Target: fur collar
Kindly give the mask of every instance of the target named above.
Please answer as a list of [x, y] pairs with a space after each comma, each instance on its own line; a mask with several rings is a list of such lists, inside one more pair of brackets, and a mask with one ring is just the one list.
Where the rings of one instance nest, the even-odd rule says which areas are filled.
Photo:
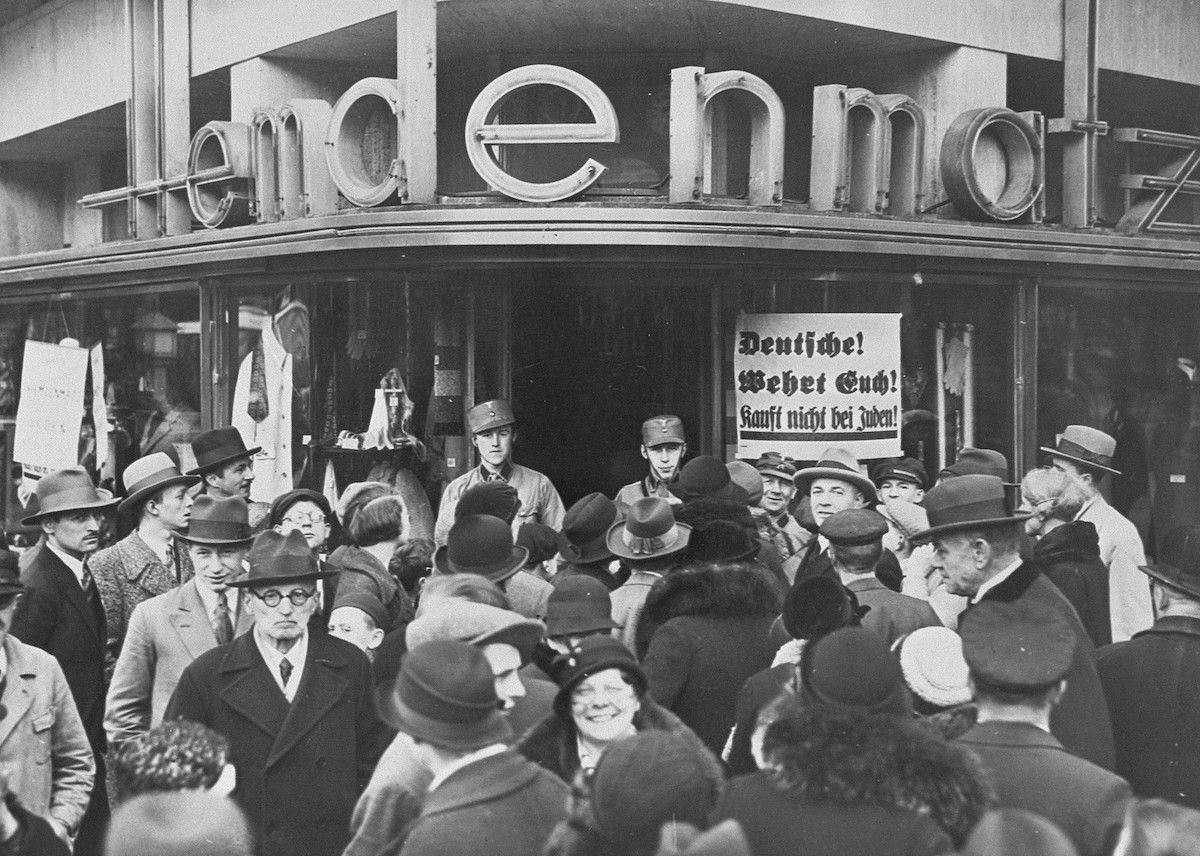
[[768, 728], [764, 740], [764, 758], [776, 786], [808, 800], [847, 803], [861, 802], [916, 811], [930, 815], [951, 837], [959, 848], [993, 799], [986, 778], [977, 761], [966, 750], [935, 735], [932, 730], [917, 723], [886, 716], [870, 716], [855, 712], [835, 711], [818, 706], [805, 709], [794, 705]]

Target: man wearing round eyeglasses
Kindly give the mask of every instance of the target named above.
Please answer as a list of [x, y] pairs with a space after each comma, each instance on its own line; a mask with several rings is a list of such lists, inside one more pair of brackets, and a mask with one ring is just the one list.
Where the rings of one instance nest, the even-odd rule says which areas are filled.
[[228, 585], [245, 591], [244, 606], [254, 619], [254, 628], [228, 645], [206, 652], [185, 669], [165, 716], [199, 722], [228, 737], [231, 762], [239, 774], [233, 796], [246, 814], [264, 856], [304, 853], [316, 856], [338, 856], [347, 844], [353, 806], [387, 743], [387, 731], [378, 718], [370, 663], [360, 649], [331, 635], [309, 633], [309, 620], [317, 609], [316, 586], [333, 572], [322, 571], [302, 533], [266, 531], [257, 537], [247, 557], [249, 572]]

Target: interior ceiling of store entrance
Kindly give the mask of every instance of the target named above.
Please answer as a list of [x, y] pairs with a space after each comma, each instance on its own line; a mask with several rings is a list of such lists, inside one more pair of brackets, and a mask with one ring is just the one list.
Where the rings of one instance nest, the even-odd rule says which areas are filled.
[[[457, 0], [438, 4], [438, 59], [443, 63], [488, 55], [519, 54], [553, 60], [556, 56], [582, 58], [593, 55], [629, 54], [678, 55], [681, 63], [701, 63], [704, 52], [713, 52], [719, 64], [722, 52], [737, 57], [740, 68], [785, 79], [790, 68], [882, 54], [893, 55], [944, 46], [934, 40], [722, 3], [696, 3], [689, 0], [651, 0], [634, 4], [624, 0], [597, 0], [587, 3], [555, 1], [540, 4], [538, 14], [531, 16], [527, 0]], [[394, 67], [396, 47], [394, 17], [387, 15], [278, 49], [268, 56], [299, 60], [366, 64], [383, 69]]]

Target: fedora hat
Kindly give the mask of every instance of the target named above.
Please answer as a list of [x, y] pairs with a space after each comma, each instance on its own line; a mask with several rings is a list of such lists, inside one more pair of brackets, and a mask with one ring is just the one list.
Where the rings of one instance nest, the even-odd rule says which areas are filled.
[[726, 466], [731, 478], [747, 495], [747, 505], [757, 506], [762, 498], [764, 490], [764, 480], [762, 474], [753, 466], [743, 460], [734, 460], [727, 463]]
[[405, 644], [410, 650], [433, 640], [453, 639], [480, 647], [500, 643], [512, 645], [519, 653], [523, 665], [529, 662], [537, 644], [546, 634], [546, 626], [541, 622], [495, 606], [448, 597], [412, 620], [405, 629]]
[[1200, 525], [1191, 524], [1170, 529], [1165, 535], [1159, 552], [1161, 561], [1155, 564], [1140, 566], [1141, 570], [1157, 582], [1192, 597], [1200, 599]]
[[230, 587], [257, 587], [290, 581], [319, 580], [336, 575], [337, 571], [322, 571], [316, 557], [310, 549], [302, 533], [295, 529], [285, 536], [269, 528], [256, 537], [246, 559], [250, 569], [247, 573], [227, 583]]
[[1015, 487], [1020, 486], [1007, 481], [1009, 469], [1006, 456], [996, 450], [965, 447], [960, 450], [954, 463], [941, 470], [938, 475], [939, 480], [968, 475], [992, 475], [1001, 479], [1006, 487]]
[[1116, 475], [1122, 474], [1112, 466], [1116, 445], [1115, 439], [1106, 433], [1085, 425], [1068, 425], [1058, 437], [1054, 448], [1040, 446], [1040, 451], [1047, 453], [1051, 456], [1065, 459], [1081, 465], [1094, 471], [1098, 470]]
[[466, 415], [466, 421], [469, 433], [472, 435], [502, 427], [515, 424], [516, 419], [510, 403], [506, 400], [496, 399], [479, 404], [469, 410]]
[[[671, 507], [667, 501], [658, 497], [645, 497], [634, 502], [624, 520], [616, 522], [609, 528], [606, 538], [607, 547], [616, 556], [635, 561], [640, 561], [662, 557], [679, 553], [687, 547], [691, 534], [691, 527], [676, 522]], [[721, 465], [721, 471], [728, 473]]]
[[511, 728], [501, 713], [492, 670], [482, 650], [464, 642], [448, 639], [437, 639], [418, 645], [405, 654], [391, 693], [385, 699], [382, 708], [383, 719], [394, 728], [420, 740], [455, 751], [468, 751], [509, 740], [512, 736]]
[[720, 459], [709, 455], [700, 455], [685, 464], [681, 470], [677, 482], [672, 488], [672, 492], [676, 493], [685, 501], [706, 497], [732, 500], [745, 504], [749, 503], [749, 495], [743, 488], [733, 481], [729, 471]]
[[598, 580], [582, 574], [572, 574], [558, 582], [550, 596], [546, 608], [546, 631], [548, 636], [564, 636], [599, 632], [620, 628], [620, 624], [613, 621], [611, 615], [611, 598], [608, 588]]
[[202, 475], [224, 464], [244, 458], [248, 458], [261, 451], [262, 446], [247, 449], [239, 431], [232, 427], [216, 428], [199, 434], [190, 442], [197, 466], [193, 469], [188, 471], [187, 475]]
[[860, 472], [857, 458], [848, 450], [838, 447], [832, 447], [825, 450], [814, 466], [800, 469], [792, 479], [801, 495], [807, 495], [812, 482], [819, 478], [837, 479], [852, 485], [861, 491], [871, 505], [877, 501], [876, 487], [871, 480]]
[[616, 504], [603, 494], [596, 492], [587, 495], [572, 505], [565, 514], [559, 538], [559, 552], [566, 561], [575, 565], [583, 565], [610, 560], [614, 557], [606, 542], [606, 533], [620, 515]]
[[434, 553], [434, 566], [441, 574], [472, 573], [483, 576], [499, 584], [525, 566], [529, 556], [527, 548], [514, 546], [511, 527], [501, 519], [489, 515], [469, 515], [458, 520], [449, 531], [446, 544]]
[[204, 545], [227, 545], [248, 544], [254, 539], [248, 520], [248, 505], [241, 496], [219, 498], [206, 494], [200, 494], [192, 507], [188, 528], [184, 531], [176, 533], [176, 537], [186, 542]]
[[158, 452], [139, 459], [129, 464], [122, 476], [122, 482], [126, 495], [117, 506], [119, 512], [132, 511], [138, 503], [160, 490], [173, 485], [195, 485], [201, 480], [199, 476], [182, 474], [176, 464], [166, 453]]
[[81, 467], [68, 467], [48, 474], [39, 480], [36, 488], [37, 512], [22, 518], [22, 525], [32, 525], [43, 517], [73, 511], [94, 509], [101, 510], [113, 507], [120, 502], [107, 491], [96, 488], [86, 470]]
[[1003, 482], [995, 475], [964, 475], [940, 483], [926, 494], [923, 505], [928, 515], [930, 527], [912, 536], [912, 541], [917, 544], [925, 543], [940, 534], [956, 530], [985, 528], [1016, 524], [1031, 517], [1031, 513], [1012, 513]]

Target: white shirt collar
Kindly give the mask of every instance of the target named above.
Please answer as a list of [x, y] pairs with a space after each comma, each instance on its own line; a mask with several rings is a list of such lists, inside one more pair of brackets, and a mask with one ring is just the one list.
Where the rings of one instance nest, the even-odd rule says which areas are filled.
[[985, 594], [1003, 582], [1015, 572], [1022, 565], [1022, 559], [1018, 556], [1015, 560], [990, 579], [983, 583], [971, 599], [970, 603], [975, 604], [979, 602]]
[[[215, 617], [219, 594], [206, 586], [197, 578], [193, 578], [196, 580], [195, 587], [206, 613], [210, 620]], [[236, 627], [240, 600], [240, 589], [228, 587], [225, 591], [227, 605], [229, 610], [231, 623]]]
[[76, 558], [67, 553], [57, 546], [51, 539], [47, 538], [45, 545], [48, 548], [71, 570], [82, 587], [83, 583], [83, 578], [84, 560]]
[[7, 646], [3, 645], [0, 645], [0, 676], [6, 676], [9, 668], [9, 659], [7, 651]]
[[452, 774], [474, 762], [506, 752], [507, 746], [502, 743], [496, 743], [482, 748], [469, 753], [449, 763], [433, 776], [427, 792], [431, 792], [449, 778]]
[[[302, 677], [306, 661], [309, 635], [306, 625], [300, 638], [286, 654], [279, 652], [256, 624], [253, 630], [253, 638], [274, 680], [289, 702], [293, 701]], [[285, 657], [291, 662], [293, 669], [287, 686], [283, 686], [280, 664]]]
[[136, 533], [143, 542], [156, 556], [159, 560], [164, 562], [169, 567], [173, 567], [174, 563], [173, 554], [173, 538], [169, 534], [163, 537], [139, 530]]

